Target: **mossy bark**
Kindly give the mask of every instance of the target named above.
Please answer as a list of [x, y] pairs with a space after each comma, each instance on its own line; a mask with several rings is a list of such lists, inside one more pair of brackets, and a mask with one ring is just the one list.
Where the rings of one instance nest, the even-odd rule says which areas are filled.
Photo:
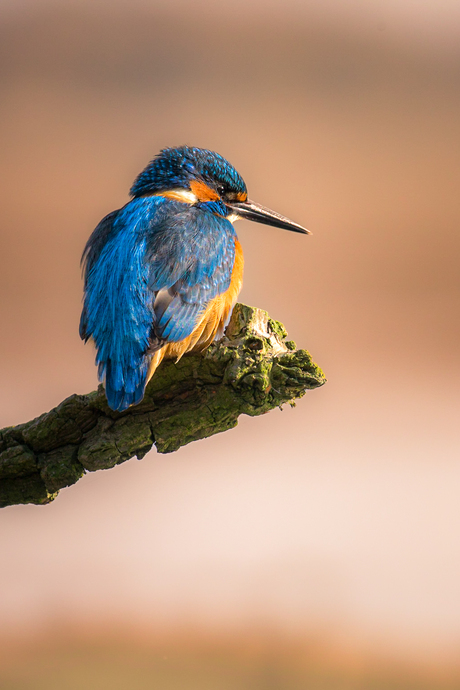
[[306, 350], [296, 350], [294, 342], [286, 340], [287, 334], [281, 323], [271, 320], [263, 310], [237, 304], [224, 338], [203, 353], [185, 357], [177, 363], [164, 361], [148, 386], [143, 402], [122, 413], [113, 412], [108, 406], [102, 386], [88, 395], [72, 395], [55, 408], [32, 421], [0, 430], [0, 507], [23, 503], [46, 504], [53, 500], [61, 488], [74, 484], [85, 472], [111, 468], [135, 456], [141, 458], [155, 445], [159, 453], [173, 452], [183, 445], [235, 427], [240, 414], [259, 415], [302, 396], [308, 390], [323, 385], [327, 379]]

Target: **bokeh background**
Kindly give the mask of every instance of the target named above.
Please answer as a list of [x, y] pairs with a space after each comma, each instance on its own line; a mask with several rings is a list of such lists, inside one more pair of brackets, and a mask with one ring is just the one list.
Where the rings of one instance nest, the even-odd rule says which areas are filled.
[[21, 506], [5, 509], [0, 516], [0, 686], [5, 689], [150, 688], [248, 689], [460, 688], [459, 357], [460, 5], [446, 0], [313, 0], [202, 2], [0, 0], [1, 246], [0, 427], [23, 422], [49, 409], [71, 394], [90, 392], [97, 384], [93, 350], [77, 337], [81, 297], [80, 256], [89, 233], [106, 213], [125, 204], [131, 181], [161, 147], [186, 143], [217, 150], [231, 161], [246, 179], [251, 197], [309, 227], [311, 239], [242, 221], [236, 226], [247, 258], [242, 301], [267, 309], [325, 370], [329, 383], [290, 408], [255, 419], [242, 418], [236, 429], [161, 457], [154, 452], [109, 471], [86, 476], [46, 507]]

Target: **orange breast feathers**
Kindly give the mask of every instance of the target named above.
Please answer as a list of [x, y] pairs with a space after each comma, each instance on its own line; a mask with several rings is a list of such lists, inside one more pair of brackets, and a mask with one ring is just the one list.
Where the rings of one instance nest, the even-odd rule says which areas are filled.
[[232, 310], [242, 286], [244, 262], [242, 247], [239, 241], [235, 238], [235, 256], [230, 285], [227, 291], [219, 295], [209, 302], [205, 310], [200, 316], [194, 330], [190, 336], [179, 342], [165, 344], [161, 349], [154, 353], [150, 364], [147, 381], [152, 377], [156, 369], [164, 358], [178, 360], [185, 354], [189, 352], [196, 352], [204, 350], [213, 342], [216, 337], [221, 337], [231, 315]]

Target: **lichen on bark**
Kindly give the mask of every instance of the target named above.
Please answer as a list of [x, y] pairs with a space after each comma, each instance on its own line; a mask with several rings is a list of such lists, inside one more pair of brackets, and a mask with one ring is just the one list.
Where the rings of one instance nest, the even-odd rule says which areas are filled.
[[172, 452], [191, 442], [233, 428], [241, 414], [256, 416], [303, 396], [307, 390], [319, 387], [326, 382], [323, 372], [313, 361], [308, 351], [295, 349], [295, 343], [288, 341], [285, 326], [270, 318], [264, 310], [237, 304], [224, 337], [202, 353], [183, 357], [178, 363], [164, 361], [149, 384], [142, 402], [122, 413], [113, 412], [108, 406], [102, 386], [88, 395], [72, 395], [55, 408], [32, 421], [0, 430], [0, 507], [23, 503], [46, 504], [54, 499], [60, 489], [75, 483], [85, 472], [111, 468], [135, 456], [141, 458], [155, 445], [159, 453]]

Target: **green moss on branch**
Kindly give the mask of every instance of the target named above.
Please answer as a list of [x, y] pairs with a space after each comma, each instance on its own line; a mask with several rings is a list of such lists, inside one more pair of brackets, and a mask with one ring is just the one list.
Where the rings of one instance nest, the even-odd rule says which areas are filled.
[[155, 445], [159, 453], [172, 452], [191, 442], [234, 428], [240, 414], [256, 416], [303, 396], [306, 391], [323, 385], [327, 379], [306, 350], [295, 350], [295, 343], [286, 340], [287, 334], [282, 324], [270, 319], [265, 311], [239, 304], [235, 308], [224, 338], [203, 353], [185, 357], [176, 364], [171, 361], [163, 362], [147, 388], [143, 402], [123, 413], [114, 412], [108, 407], [102, 387], [87, 395], [73, 395], [49, 412], [30, 422], [0, 430], [0, 507], [21, 503], [45, 504], [54, 499], [61, 488], [72, 485], [87, 471], [110, 468], [135, 456], [141, 458]]

